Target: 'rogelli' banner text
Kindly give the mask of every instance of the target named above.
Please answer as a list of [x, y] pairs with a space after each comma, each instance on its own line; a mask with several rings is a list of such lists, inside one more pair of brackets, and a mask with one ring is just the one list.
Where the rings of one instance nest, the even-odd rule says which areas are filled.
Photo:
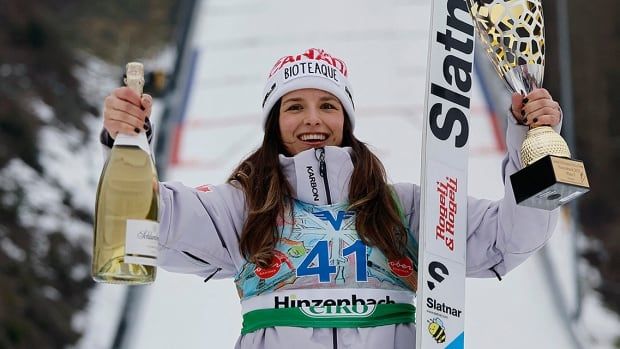
[[467, 220], [467, 177], [470, 103], [471, 98], [474, 40], [474, 28], [464, 0], [433, 0], [430, 30], [429, 55], [427, 69], [427, 89], [423, 138], [422, 187], [422, 201], [419, 263], [420, 267], [417, 298], [417, 348], [464, 348], [466, 238]]

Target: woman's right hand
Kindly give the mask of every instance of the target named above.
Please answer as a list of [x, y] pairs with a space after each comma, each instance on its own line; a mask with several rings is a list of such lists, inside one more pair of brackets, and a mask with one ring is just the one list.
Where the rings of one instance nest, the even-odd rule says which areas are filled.
[[554, 101], [550, 93], [545, 88], [536, 88], [531, 93], [525, 96], [516, 93], [512, 95], [512, 103], [511, 110], [514, 117], [518, 124], [529, 126], [531, 128], [542, 126], [555, 126], [559, 124], [561, 120], [562, 114], [560, 106], [558, 102]]
[[104, 118], [104, 127], [113, 139], [120, 133], [134, 135], [146, 130], [147, 126], [146, 122], [150, 115], [152, 104], [152, 97], [145, 93], [141, 97], [131, 89], [127, 87], [119, 87], [112, 91], [112, 93], [105, 98], [103, 114]]

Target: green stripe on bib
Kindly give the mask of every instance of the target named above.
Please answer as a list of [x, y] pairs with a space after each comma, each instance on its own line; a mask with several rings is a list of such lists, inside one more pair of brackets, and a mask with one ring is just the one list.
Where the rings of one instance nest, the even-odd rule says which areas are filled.
[[373, 327], [405, 323], [415, 323], [415, 308], [412, 304], [397, 303], [393, 304], [359, 305], [324, 306], [316, 307], [296, 307], [253, 310], [244, 314], [241, 334], [247, 334], [263, 328], [280, 326], [314, 328], [350, 328]]

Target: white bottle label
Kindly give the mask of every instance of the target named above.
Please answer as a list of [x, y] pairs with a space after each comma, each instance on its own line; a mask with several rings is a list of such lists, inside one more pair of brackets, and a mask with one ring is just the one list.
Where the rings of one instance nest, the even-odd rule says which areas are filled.
[[123, 134], [119, 133], [114, 141], [114, 145], [124, 145], [137, 146], [143, 150], [148, 154], [151, 155], [151, 151], [145, 131], [141, 131], [140, 134], [133, 135]]
[[156, 266], [158, 252], [159, 234], [159, 223], [151, 220], [146, 220], [128, 219], [126, 222], [125, 256], [124, 261], [126, 263]]

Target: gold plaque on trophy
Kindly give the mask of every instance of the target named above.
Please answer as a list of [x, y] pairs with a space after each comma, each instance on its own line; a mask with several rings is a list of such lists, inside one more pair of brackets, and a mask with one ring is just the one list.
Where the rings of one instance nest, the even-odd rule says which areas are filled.
[[[523, 94], [527, 94], [542, 85], [544, 72], [545, 50], [544, 22], [541, 0], [467, 0], [470, 12], [474, 20], [477, 32], [496, 71], [506, 84], [510, 91]], [[582, 162], [570, 159], [570, 151], [564, 139], [548, 125], [529, 129], [521, 149], [521, 163], [525, 167], [510, 177], [517, 204], [551, 210], [571, 201], [589, 190], [586, 172]]]

